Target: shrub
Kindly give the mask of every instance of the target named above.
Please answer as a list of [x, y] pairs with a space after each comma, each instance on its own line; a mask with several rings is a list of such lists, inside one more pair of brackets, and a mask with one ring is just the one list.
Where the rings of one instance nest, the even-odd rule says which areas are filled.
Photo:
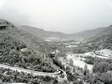
[[96, 72], [94, 73], [98, 72], [103, 73], [103, 72], [107, 72], [109, 69], [109, 63], [107, 62], [98, 62], [100, 63], [95, 63], [93, 67], [93, 72]]

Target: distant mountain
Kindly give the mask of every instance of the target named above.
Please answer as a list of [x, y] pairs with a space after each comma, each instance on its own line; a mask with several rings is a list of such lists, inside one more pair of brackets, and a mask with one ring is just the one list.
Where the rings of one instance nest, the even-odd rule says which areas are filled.
[[19, 29], [25, 31], [23, 32], [27, 32], [32, 35], [36, 37], [34, 38], [40, 38], [44, 40], [60, 40], [58, 41], [63, 40], [72, 40], [81, 41], [82, 43], [86, 43], [82, 45], [88, 44], [92, 46], [91, 47], [99, 46], [99, 48], [109, 48], [111, 46], [112, 32], [112, 25], [109, 26], [100, 28], [98, 28], [94, 29], [81, 32], [72, 34], [65, 34], [60, 32], [56, 32], [48, 31], [41, 29], [29, 26], [20, 26], [18, 27]]
[[79, 40], [83, 41], [82, 40], [84, 41], [91, 38], [94, 39], [92, 38], [96, 36], [97, 37], [98, 37], [103, 35], [109, 33], [112, 28], [112, 26], [107, 26], [109, 27], [103, 27], [90, 30], [84, 31], [77, 33], [72, 34], [70, 35], [71, 39]]
[[87, 46], [87, 43], [92, 50], [94, 49], [95, 50], [110, 49], [112, 50], [112, 26], [109, 26], [107, 27], [96, 30], [98, 32], [93, 35], [93, 36], [86, 39], [84, 40], [86, 40], [85, 43]]
[[19, 26], [20, 29], [24, 31], [28, 32], [33, 35], [37, 37], [39, 37], [45, 40], [62, 40], [67, 39], [68, 35], [60, 32], [59, 32], [45, 31], [45, 30], [33, 27], [24, 25], [25, 26]]
[[88, 43], [93, 43], [91, 44], [95, 46], [99, 49], [112, 49], [112, 29], [109, 30], [111, 31], [105, 32], [104, 33], [102, 32], [103, 33], [99, 36], [96, 36], [88, 40]]
[[94, 29], [81, 32], [77, 33], [69, 34], [67, 34], [60, 32], [47, 31], [42, 29], [30, 26], [24, 25], [25, 26], [20, 26], [18, 27], [19, 29], [29, 33], [35, 36], [36, 37], [46, 40], [73, 40], [82, 41], [86, 41], [88, 39], [92, 38], [96, 36], [96, 37], [103, 36], [101, 35], [109, 32], [110, 32], [110, 30], [112, 26], [99, 28]]

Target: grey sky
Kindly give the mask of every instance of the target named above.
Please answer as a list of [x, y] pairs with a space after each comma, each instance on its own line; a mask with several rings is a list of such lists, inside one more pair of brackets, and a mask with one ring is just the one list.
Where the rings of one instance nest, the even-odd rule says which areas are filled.
[[15, 24], [19, 23], [18, 24], [30, 25], [34, 26], [48, 30], [55, 31], [59, 31], [67, 33], [73, 33], [89, 29], [93, 29], [99, 27], [110, 25], [112, 25], [112, 0], [9, 0], [0, 0], [0, 18], [5, 18], [15, 23]]

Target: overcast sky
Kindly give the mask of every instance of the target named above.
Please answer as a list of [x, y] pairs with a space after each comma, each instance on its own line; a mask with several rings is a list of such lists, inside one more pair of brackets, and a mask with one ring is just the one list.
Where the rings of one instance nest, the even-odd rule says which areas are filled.
[[48, 30], [55, 31], [59, 31], [67, 33], [73, 33], [89, 29], [93, 29], [99, 27], [107, 26], [108, 25], [112, 25], [112, 0], [0, 0], [0, 18], [4, 18], [15, 23], [16, 24], [29, 25]]

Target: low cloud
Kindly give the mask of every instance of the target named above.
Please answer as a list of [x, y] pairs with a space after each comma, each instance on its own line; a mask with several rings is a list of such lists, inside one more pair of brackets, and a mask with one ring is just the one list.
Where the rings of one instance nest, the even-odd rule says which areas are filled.
[[110, 25], [112, 24], [111, 22], [112, 20], [112, 8], [110, 4], [111, 3], [112, 3], [110, 0], [9, 0], [0, 0], [0, 18], [4, 18], [7, 19], [15, 24], [28, 25], [34, 26], [48, 30], [55, 31], [59, 31], [67, 33], [73, 33], [85, 30], [92, 29], [99, 27]]

